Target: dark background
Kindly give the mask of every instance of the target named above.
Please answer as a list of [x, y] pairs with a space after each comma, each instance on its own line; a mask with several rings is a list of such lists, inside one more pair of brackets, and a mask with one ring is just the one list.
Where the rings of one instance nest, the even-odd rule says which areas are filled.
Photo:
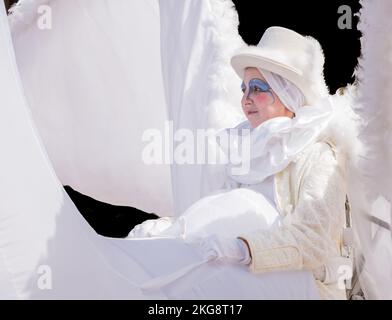
[[[360, 10], [359, 0], [340, 1], [336, 0], [320, 1], [277, 1], [269, 0], [265, 1], [233, 0], [238, 12], [240, 21], [239, 32], [246, 43], [256, 45], [264, 32], [270, 26], [280, 26], [292, 29], [302, 34], [311, 36], [317, 39], [323, 47], [326, 59], [325, 66], [325, 78], [332, 94], [339, 88], [354, 81], [353, 74], [360, 51], [360, 34], [357, 29], [357, 17], [353, 17], [352, 29], [339, 30], [338, 23], [339, 14], [337, 9], [342, 5], [348, 5], [352, 10], [353, 15]], [[82, 214], [94, 229], [100, 234], [113, 237], [125, 237], [133, 226], [147, 219], [157, 218], [155, 214], [148, 214], [134, 208], [117, 206], [100, 202], [79, 193], [66, 185], [66, 190]], [[4, 0], [7, 7], [16, 1]]]

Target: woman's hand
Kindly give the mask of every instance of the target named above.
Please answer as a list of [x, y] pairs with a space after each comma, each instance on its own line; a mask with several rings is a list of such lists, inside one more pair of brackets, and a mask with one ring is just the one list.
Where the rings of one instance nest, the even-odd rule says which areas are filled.
[[214, 234], [202, 239], [198, 243], [204, 258], [211, 261], [214, 260], [218, 260], [237, 263], [244, 264], [249, 264], [251, 260], [250, 253], [248, 247], [244, 241], [237, 238], [233, 238], [225, 237], [215, 234]]

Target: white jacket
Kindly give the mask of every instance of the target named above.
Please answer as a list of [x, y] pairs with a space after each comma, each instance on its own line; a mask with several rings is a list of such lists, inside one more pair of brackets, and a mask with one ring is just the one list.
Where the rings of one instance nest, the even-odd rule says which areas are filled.
[[323, 284], [320, 280], [323, 276], [324, 267], [330, 259], [340, 256], [342, 231], [345, 223], [346, 184], [345, 179], [346, 167], [344, 158], [339, 156], [331, 143], [323, 142], [317, 142], [303, 150], [298, 156], [287, 168], [275, 175], [274, 193], [277, 207], [282, 217], [282, 224], [280, 228], [273, 230], [262, 230], [249, 234], [239, 236], [248, 243], [252, 258], [250, 269], [254, 272], [263, 272], [279, 270], [307, 269], [313, 272], [321, 297], [325, 299], [346, 299], [345, 289], [339, 289], [336, 283], [328, 285]]

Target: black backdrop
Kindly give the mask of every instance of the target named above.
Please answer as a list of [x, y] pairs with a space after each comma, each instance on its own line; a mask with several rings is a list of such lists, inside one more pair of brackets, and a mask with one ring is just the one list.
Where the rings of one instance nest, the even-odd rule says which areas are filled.
[[[348, 0], [308, 1], [304, 0], [286, 1], [266, 0], [268, 1], [233, 0], [239, 15], [240, 24], [239, 31], [245, 42], [249, 44], [257, 44], [266, 28], [270, 26], [280, 26], [292, 29], [302, 34], [310, 35], [320, 41], [326, 57], [325, 72], [325, 78], [332, 94], [341, 86], [354, 81], [352, 76], [360, 51], [360, 44], [359, 40], [360, 34], [357, 30], [357, 18], [353, 16], [352, 29], [339, 29], [338, 20], [341, 15], [337, 12], [341, 5], [347, 5], [352, 11], [353, 15], [360, 10], [359, 0]], [[115, 206], [97, 201], [81, 194], [67, 186], [66, 190], [82, 214], [97, 232], [103, 235], [115, 237], [123, 237], [131, 230], [134, 225], [140, 223], [146, 219], [156, 218], [155, 215], [147, 214], [134, 208]], [[10, 0], [5, 0], [6, 6], [16, 1]]]

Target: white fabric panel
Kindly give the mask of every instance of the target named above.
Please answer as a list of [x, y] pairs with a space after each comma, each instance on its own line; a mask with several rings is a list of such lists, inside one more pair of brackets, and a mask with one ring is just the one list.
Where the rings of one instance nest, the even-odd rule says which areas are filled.
[[[160, 215], [172, 215], [172, 201], [169, 165], [147, 165], [142, 160], [142, 152], [147, 143], [142, 141], [143, 133], [146, 129], [155, 128], [162, 131], [167, 117], [161, 71], [160, 50], [160, 25], [158, 4], [156, 0], [121, 0], [113, 1], [105, 0], [29, 1], [23, 0], [10, 18], [18, 66], [33, 117], [55, 170], [63, 185], [67, 184], [79, 191], [102, 201], [114, 204], [132, 206], [148, 212], [154, 212]], [[37, 13], [38, 6], [46, 3], [50, 6], [52, 29], [40, 29], [41, 13]]]
[[[241, 82], [230, 65], [231, 54], [244, 44], [237, 31], [238, 17], [231, 1], [220, 0], [208, 1], [193, 0], [187, 1], [163, 0], [160, 7], [162, 66], [169, 117], [174, 123], [174, 129], [185, 128], [192, 130], [195, 137], [197, 129], [233, 127], [243, 119], [240, 102], [241, 98]], [[222, 168], [214, 165], [208, 166], [201, 164], [173, 164], [172, 176], [173, 192], [175, 202], [175, 214], [179, 215], [195, 201], [214, 190], [222, 187]]]
[[[0, 85], [1, 95], [0, 144], [2, 151], [2, 169], [0, 187], [1, 200], [0, 205], [0, 252], [1, 262], [0, 287], [13, 286], [13, 292], [7, 292], [5, 297], [21, 298], [42, 297], [56, 298], [87, 297], [123, 297], [136, 298], [141, 296], [136, 289], [125, 282], [105, 261], [99, 248], [102, 241], [83, 219], [61, 186], [51, 166], [45, 151], [39, 139], [24, 98], [17, 70], [3, 2], [0, 3]], [[39, 290], [39, 272], [45, 271], [46, 265], [50, 267], [52, 278], [52, 290]], [[140, 276], [146, 275], [134, 264], [134, 274]]]

